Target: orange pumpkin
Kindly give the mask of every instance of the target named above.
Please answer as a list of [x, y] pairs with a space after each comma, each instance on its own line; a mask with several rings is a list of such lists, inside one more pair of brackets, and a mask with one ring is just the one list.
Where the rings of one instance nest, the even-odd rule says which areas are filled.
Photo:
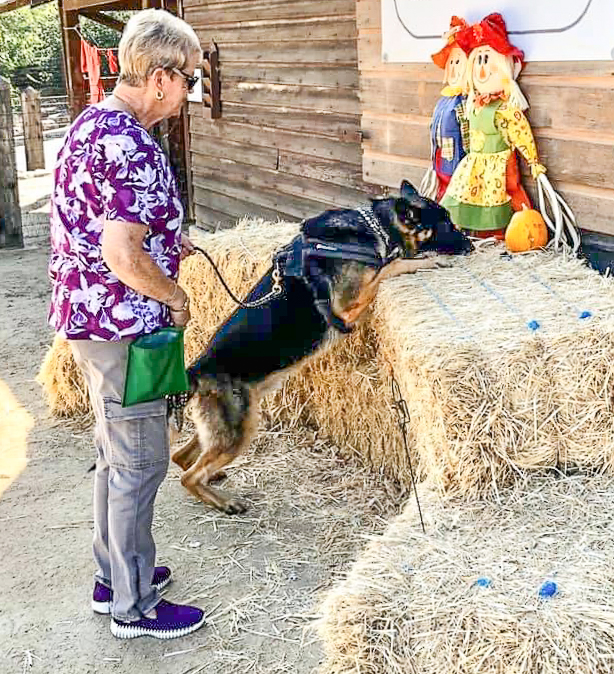
[[514, 252], [522, 252], [545, 246], [548, 241], [548, 229], [542, 216], [537, 210], [529, 209], [523, 203], [523, 210], [516, 212], [511, 219], [505, 234], [505, 242], [509, 251]]

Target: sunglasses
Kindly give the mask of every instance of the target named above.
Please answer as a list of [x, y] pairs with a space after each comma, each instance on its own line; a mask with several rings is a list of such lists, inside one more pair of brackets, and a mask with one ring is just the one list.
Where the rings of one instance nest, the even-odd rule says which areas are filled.
[[173, 68], [172, 71], [177, 74], [181, 76], [185, 79], [188, 92], [192, 92], [199, 79], [200, 76], [190, 75], [177, 68]]

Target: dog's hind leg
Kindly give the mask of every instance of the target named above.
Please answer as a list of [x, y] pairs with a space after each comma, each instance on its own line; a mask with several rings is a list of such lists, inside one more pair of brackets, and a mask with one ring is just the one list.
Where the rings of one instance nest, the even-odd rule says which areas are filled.
[[198, 394], [194, 416], [197, 429], [198, 441], [203, 451], [192, 465], [186, 470], [181, 479], [182, 485], [198, 499], [228, 514], [236, 514], [246, 511], [246, 506], [240, 500], [222, 491], [211, 487], [210, 482], [220, 474], [221, 470], [239, 455], [249, 444], [257, 426], [258, 414], [257, 396], [245, 388], [236, 396], [236, 390], [225, 390], [221, 385], [217, 391]]

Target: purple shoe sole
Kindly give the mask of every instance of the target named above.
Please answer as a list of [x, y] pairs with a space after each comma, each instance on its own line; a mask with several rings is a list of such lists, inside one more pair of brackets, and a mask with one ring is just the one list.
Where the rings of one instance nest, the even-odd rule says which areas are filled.
[[155, 619], [146, 617], [134, 622], [125, 622], [112, 618], [110, 628], [112, 635], [121, 639], [129, 639], [147, 636], [159, 639], [171, 639], [184, 636], [196, 631], [205, 624], [205, 616], [203, 611], [195, 607], [178, 605], [161, 600], [156, 607], [157, 615]]

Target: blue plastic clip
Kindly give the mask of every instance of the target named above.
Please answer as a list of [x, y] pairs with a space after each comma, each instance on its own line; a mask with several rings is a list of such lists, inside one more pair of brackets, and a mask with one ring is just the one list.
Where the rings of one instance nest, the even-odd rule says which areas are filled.
[[556, 583], [552, 581], [545, 581], [542, 585], [539, 591], [539, 596], [543, 598], [550, 598], [554, 596], [558, 593], [558, 588]]

